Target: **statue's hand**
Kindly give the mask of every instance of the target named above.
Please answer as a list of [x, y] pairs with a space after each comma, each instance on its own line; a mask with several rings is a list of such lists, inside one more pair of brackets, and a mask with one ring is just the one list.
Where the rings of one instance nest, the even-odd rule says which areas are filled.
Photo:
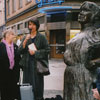
[[90, 63], [90, 66], [95, 66], [97, 64], [94, 62], [90, 61], [89, 65]]
[[92, 60], [88, 63], [87, 68], [87, 69], [92, 70], [94, 70], [98, 67], [100, 67], [100, 58], [99, 58]]
[[91, 60], [90, 63], [92, 66], [98, 66], [99, 68], [100, 64], [100, 58], [96, 58], [98, 59]]

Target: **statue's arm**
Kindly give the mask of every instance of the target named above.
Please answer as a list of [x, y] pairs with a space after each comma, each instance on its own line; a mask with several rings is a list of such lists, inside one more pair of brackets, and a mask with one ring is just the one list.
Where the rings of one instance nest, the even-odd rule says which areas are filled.
[[98, 59], [91, 60], [86, 63], [86, 67], [87, 69], [92, 71], [93, 70], [97, 68], [98, 67], [100, 67], [100, 58], [96, 58]]
[[64, 54], [64, 63], [68, 66], [72, 66], [73, 64], [73, 59], [71, 55], [71, 51], [67, 49]]
[[98, 43], [97, 43], [93, 45], [88, 48], [87, 57], [87, 64], [86, 65], [88, 69], [92, 70], [93, 69], [97, 69], [95, 68], [100, 67], [100, 53], [99, 55], [100, 49], [100, 42]]
[[94, 66], [100, 67], [100, 58], [96, 58], [98, 59], [91, 60], [90, 63], [93, 67]]

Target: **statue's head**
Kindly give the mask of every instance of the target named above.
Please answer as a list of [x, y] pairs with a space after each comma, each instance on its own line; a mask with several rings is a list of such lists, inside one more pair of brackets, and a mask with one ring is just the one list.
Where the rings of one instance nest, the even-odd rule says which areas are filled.
[[94, 23], [97, 19], [98, 21], [98, 19], [100, 16], [99, 6], [97, 5], [93, 2], [90, 2], [87, 1], [83, 2], [83, 3], [80, 8], [80, 12], [78, 18], [78, 20], [79, 22], [84, 24], [89, 23]]

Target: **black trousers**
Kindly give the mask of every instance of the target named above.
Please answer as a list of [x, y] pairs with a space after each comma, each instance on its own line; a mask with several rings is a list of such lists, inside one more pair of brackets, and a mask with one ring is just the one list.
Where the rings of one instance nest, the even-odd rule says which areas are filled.
[[15, 84], [7, 84], [0, 86], [0, 88], [1, 100], [12, 100], [16, 99], [21, 100], [20, 97], [20, 93], [19, 86], [18, 86]]

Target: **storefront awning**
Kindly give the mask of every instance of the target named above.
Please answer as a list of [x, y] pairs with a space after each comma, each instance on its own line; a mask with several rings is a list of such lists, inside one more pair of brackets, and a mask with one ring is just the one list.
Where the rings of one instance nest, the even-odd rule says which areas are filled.
[[78, 8], [74, 8], [71, 6], [52, 6], [48, 7], [40, 8], [38, 11], [41, 13], [48, 13], [55, 12], [59, 12], [63, 11], [63, 12], [68, 10], [75, 9], [80, 9]]

